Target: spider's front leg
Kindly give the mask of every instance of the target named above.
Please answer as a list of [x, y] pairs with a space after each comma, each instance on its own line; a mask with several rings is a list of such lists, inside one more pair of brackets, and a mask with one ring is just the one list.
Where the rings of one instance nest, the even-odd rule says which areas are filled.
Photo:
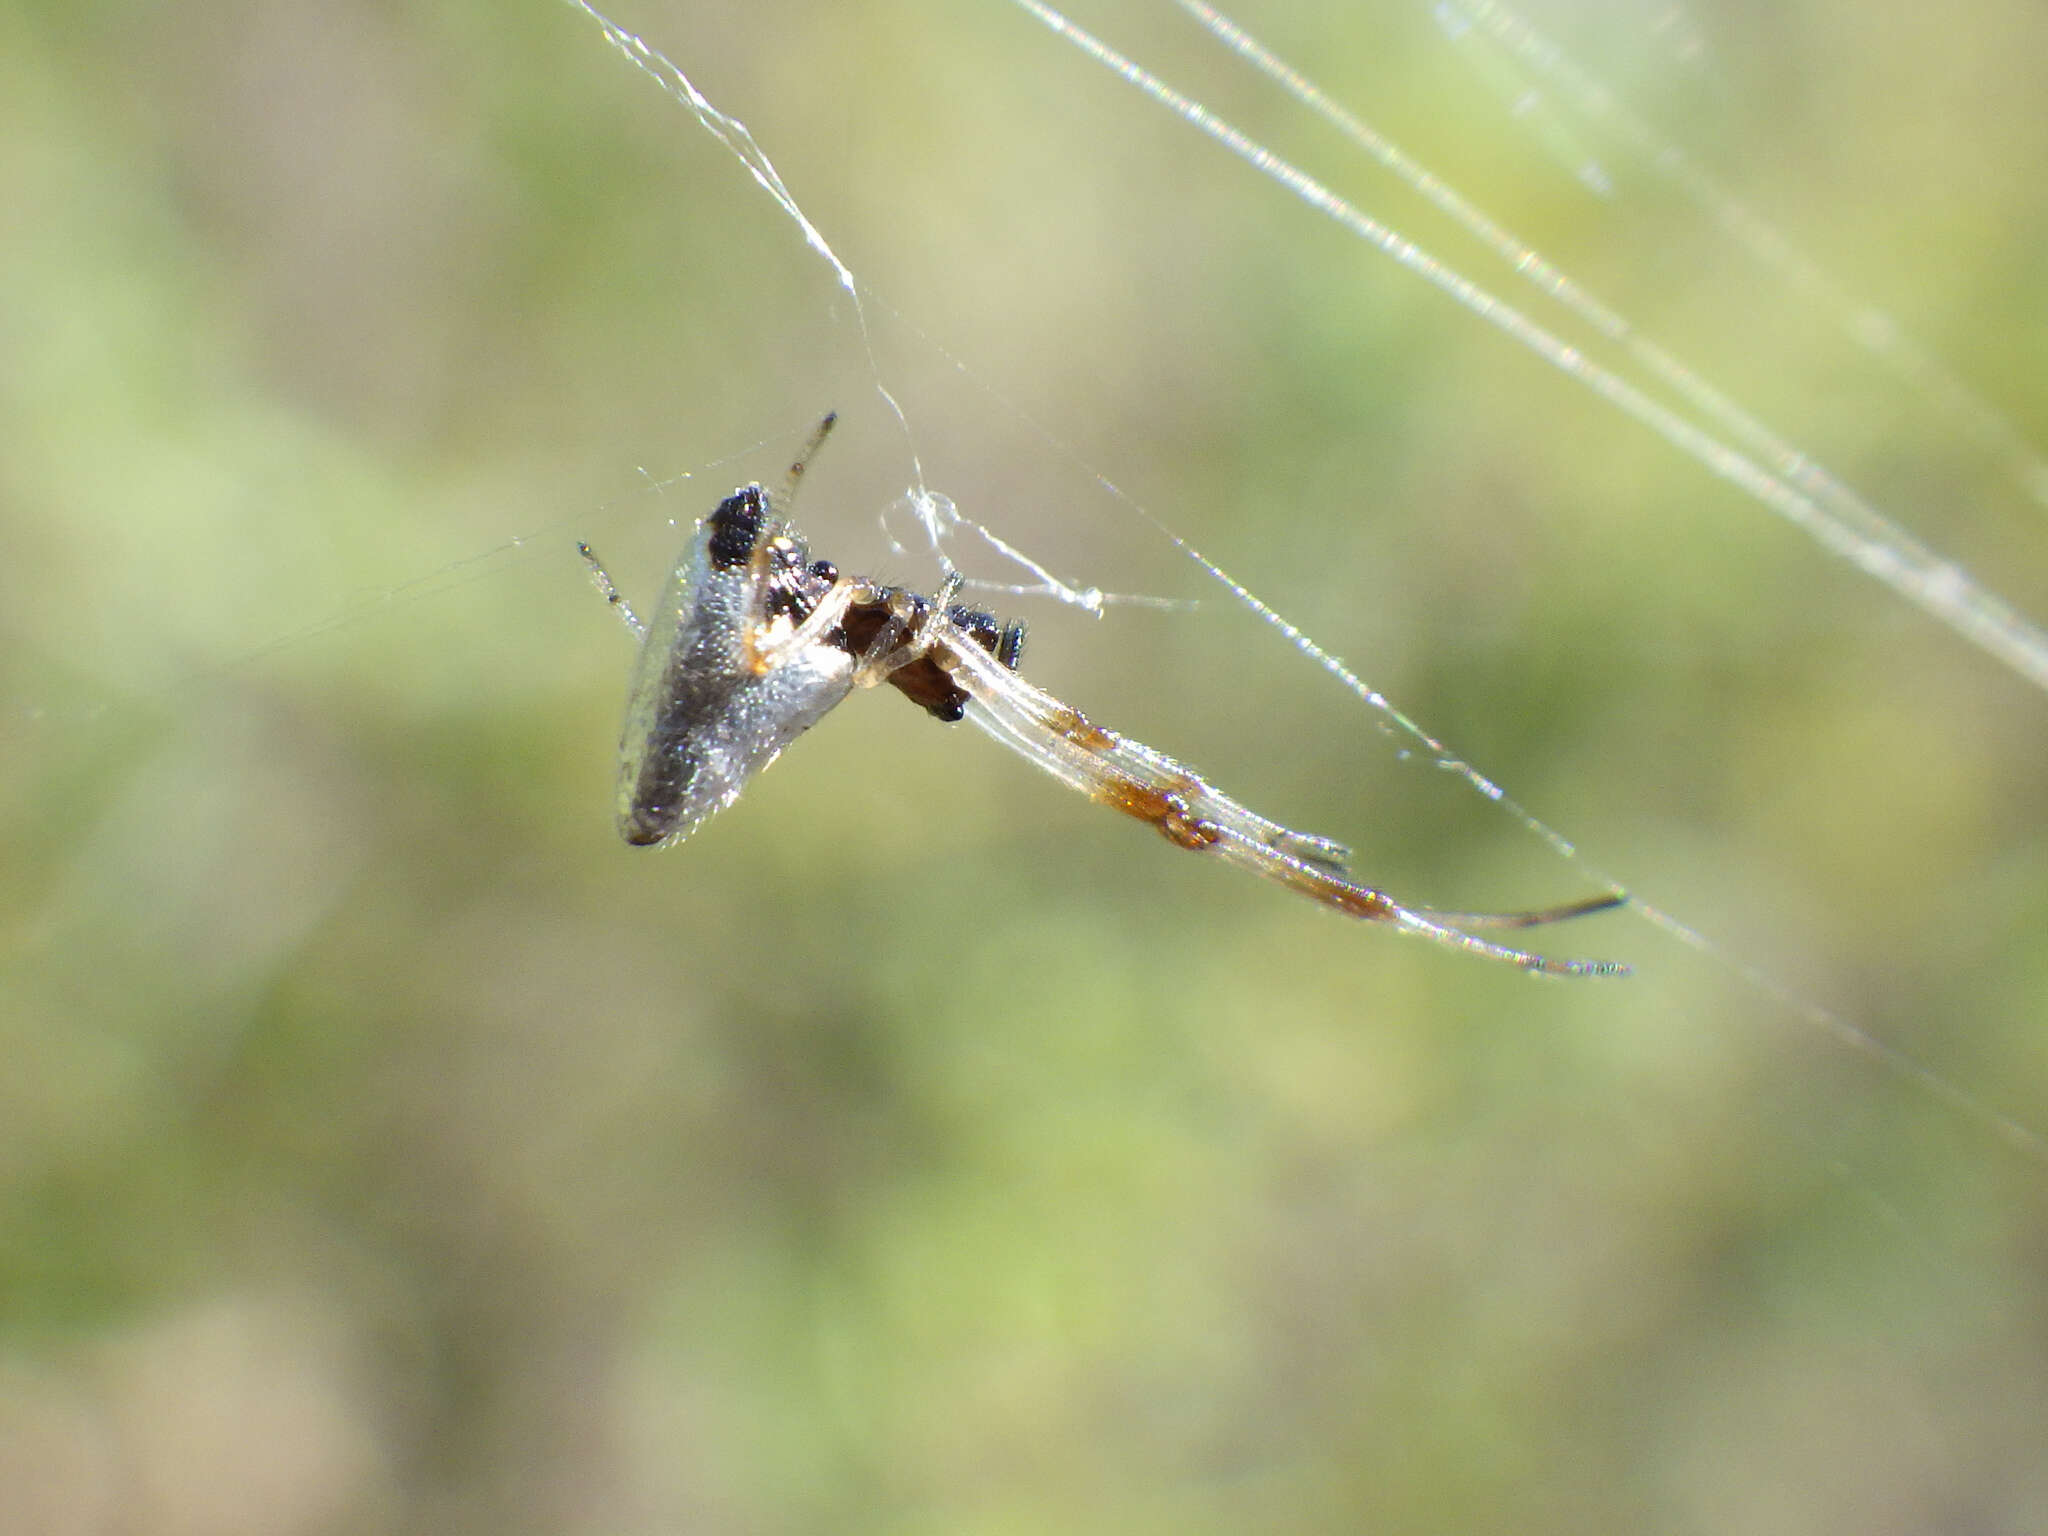
[[1252, 811], [1170, 757], [1094, 724], [1075, 710], [1005, 669], [995, 657], [971, 643], [943, 645], [940, 658], [949, 677], [976, 705], [971, 717], [994, 738], [1090, 798], [1152, 827], [1174, 846], [1229, 862], [1352, 918], [1381, 923], [1444, 945], [1542, 974], [1572, 976], [1625, 975], [1626, 966], [1599, 960], [1557, 959], [1485, 940], [1460, 927], [1533, 927], [1608, 909], [1626, 900], [1619, 892], [1530, 913], [1442, 915], [1407, 906], [1352, 877], [1345, 847], [1327, 838], [1295, 831]]

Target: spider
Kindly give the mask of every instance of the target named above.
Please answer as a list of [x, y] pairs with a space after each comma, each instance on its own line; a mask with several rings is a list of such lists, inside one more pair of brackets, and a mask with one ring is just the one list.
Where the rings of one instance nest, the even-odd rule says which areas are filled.
[[[963, 578], [949, 573], [935, 598], [842, 573], [829, 561], [812, 559], [805, 541], [758, 483], [738, 488], [698, 524], [649, 622], [635, 615], [587, 543], [578, 546], [598, 589], [640, 641], [621, 738], [617, 820], [624, 841], [637, 846], [675, 844], [738, 798], [748, 780], [855, 689], [888, 683], [943, 723], [968, 718], [992, 737], [1092, 799], [1152, 826], [1173, 846], [1218, 857], [1345, 914], [1538, 973], [1565, 976], [1625, 975], [1620, 962], [1548, 957], [1482, 938], [1470, 929], [1527, 929], [1614, 908], [1628, 899], [1619, 891], [1532, 912], [1458, 913], [1407, 905], [1352, 878], [1347, 848], [1331, 839], [1287, 829], [1233, 800], [1174, 759], [1098, 725], [1018, 675], [1026, 628], [955, 603]], [[788, 472], [787, 500], [836, 417], [827, 415]]]

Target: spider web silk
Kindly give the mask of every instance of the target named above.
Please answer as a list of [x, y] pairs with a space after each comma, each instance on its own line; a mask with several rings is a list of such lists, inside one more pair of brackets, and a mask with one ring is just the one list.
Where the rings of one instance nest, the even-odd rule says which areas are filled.
[[[1675, 408], [1337, 193], [1041, 0], [1010, 0], [1062, 41], [1396, 265], [1432, 286], [1545, 362], [2031, 683], [2048, 689], [2048, 635], [1658, 343], [1217, 9], [1198, 0], [1171, 0], [1224, 47], [1476, 239], [1520, 281], [1679, 400]], [[1639, 118], [1627, 113], [1554, 45], [1502, 6], [1447, 0], [1437, 15], [1452, 39], [1488, 38], [1591, 119], [1613, 119], [1625, 143], [1649, 160], [1757, 260], [1818, 301], [1855, 342], [1968, 429], [2031, 497], [2048, 487], [2048, 468], [2013, 427], [1880, 314], [1857, 301]], [[1594, 883], [1627, 892], [1627, 908], [1739, 979], [1789, 1016], [1922, 1090], [2032, 1162], [2048, 1164], [2048, 1138], [1726, 947], [1585, 857], [1579, 847], [1397, 706], [1347, 663], [1105, 476], [1087, 468], [1101, 489], [1379, 717]], [[911, 443], [910, 421], [877, 366], [865, 305], [882, 302], [862, 283], [802, 208], [746, 125], [713, 104], [672, 59], [583, 0], [565, 2], [594, 21], [609, 44], [694, 117], [788, 218], [851, 299], [876, 390]], [[1044, 595], [1099, 616], [1108, 601], [1173, 602], [1116, 596], [1063, 580], [927, 487], [913, 447], [914, 479], [905, 496], [933, 556], [952, 574], [946, 539], [965, 529], [1036, 578], [1029, 583], [970, 582], [985, 589]], [[1609, 189], [1604, 171], [1589, 161], [1576, 172], [1596, 192]], [[921, 333], [961, 373], [967, 367]], [[1066, 452], [1053, 433], [1032, 423], [1053, 447]]]
[[[0, 1418], [24, 1447], [0, 1482], [0, 1529], [381, 1523], [437, 1530], [1016, 1529], [2043, 1530], [2048, 1121], [2048, 740], [2029, 616], [2048, 613], [2040, 251], [2048, 246], [2030, 0], [1704, 9], [1669, 0], [1321, 0], [693, 5], [676, 1], [107, 8], [17, 7], [0, 59], [19, 118], [0, 176], [32, 218], [8, 242], [0, 514], [14, 517], [0, 719], [9, 851], [0, 950], [10, 1228]], [[680, 856], [624, 849], [608, 823], [628, 643], [575, 562], [588, 535], [638, 604], [729, 486], [774, 480], [826, 406], [845, 416], [795, 515], [821, 558], [929, 593], [935, 570], [1029, 602], [1025, 676], [1304, 833], [1353, 843], [1358, 874], [1429, 906], [1526, 906], [1625, 883], [1636, 918], [1541, 930], [1545, 952], [1613, 956], [1629, 980], [1549, 983], [1348, 921], [1179, 852], [887, 695], [841, 711]], [[282, 1423], [293, 1477], [244, 1454]]]
[[[2048, 688], [2048, 636], [1953, 562], [1944, 559], [1658, 345], [1348, 112], [1214, 8], [1179, 0], [1225, 44], [1319, 115], [1337, 124], [1353, 142], [1491, 247], [1509, 268], [1677, 394], [1694, 416], [1675, 409], [1362, 210], [1040, 0], [1012, 0], [1064, 40], [1401, 267], [1421, 278], [1702, 465], [2040, 688]], [[1933, 371], [1923, 363], [1914, 370], [1923, 381]], [[1901, 343], [1889, 356], [1912, 358]], [[1701, 197], [1712, 190], [1687, 181]]]

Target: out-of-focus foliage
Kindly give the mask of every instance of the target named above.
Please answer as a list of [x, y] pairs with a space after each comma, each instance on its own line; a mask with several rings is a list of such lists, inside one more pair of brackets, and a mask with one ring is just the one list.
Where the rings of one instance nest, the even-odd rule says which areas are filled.
[[[16, 0], [0, 11], [0, 1050], [0, 1529], [42, 1532], [2020, 1531], [2048, 1525], [2048, 1166], [1989, 1127], [1990, 1112], [2047, 1131], [2048, 702], [996, 4], [641, 4], [623, 13], [752, 129], [872, 294], [866, 322], [745, 174], [563, 4]], [[736, 481], [773, 478], [819, 411], [845, 412], [800, 508], [814, 545], [847, 566], [929, 584], [930, 559], [891, 551], [875, 520], [914, 472], [874, 378], [902, 399], [928, 482], [1071, 580], [1202, 603], [1090, 618], [1029, 598], [1032, 675], [1276, 815], [1356, 844], [1363, 871], [1416, 902], [1503, 907], [1577, 894], [1587, 876], [1400, 742], [1149, 532], [1093, 478], [1104, 473], [1285, 611], [1644, 897], [1722, 942], [1724, 963], [1627, 916], [1541, 936], [1548, 948], [1632, 959], [1627, 983], [1552, 986], [1331, 917], [1170, 849], [891, 697], [857, 698], [679, 852], [629, 852], [607, 825], [627, 648], [572, 552], [587, 536], [635, 597], [650, 591], [690, 521]], [[2036, 443], [2048, 438], [2048, 122], [2039, 94], [2048, 23], [2033, 2], [1546, 9], [1537, 17], [1831, 274], [1960, 372]], [[1990, 585], [2048, 616], [2048, 521], [1955, 413], [1905, 384], [1651, 173], [1482, 69], [1416, 6], [1276, 3], [1242, 18], [1492, 211]], [[1117, 42], [1495, 287], [1498, 271], [1163, 7], [1102, 7]], [[1749, 965], [1924, 1063], [1975, 1115], [1778, 1002]], [[1591, 154], [1616, 182], [1604, 201], [1572, 173]], [[971, 574], [1018, 579], [970, 540]]]

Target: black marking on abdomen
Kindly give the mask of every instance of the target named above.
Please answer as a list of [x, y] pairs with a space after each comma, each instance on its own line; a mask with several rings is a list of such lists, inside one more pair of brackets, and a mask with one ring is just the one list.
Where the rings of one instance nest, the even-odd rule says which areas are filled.
[[707, 520], [711, 535], [708, 546], [710, 562], [715, 570], [728, 571], [744, 567], [749, 563], [759, 539], [767, 510], [766, 499], [758, 484], [741, 488], [723, 501]]

